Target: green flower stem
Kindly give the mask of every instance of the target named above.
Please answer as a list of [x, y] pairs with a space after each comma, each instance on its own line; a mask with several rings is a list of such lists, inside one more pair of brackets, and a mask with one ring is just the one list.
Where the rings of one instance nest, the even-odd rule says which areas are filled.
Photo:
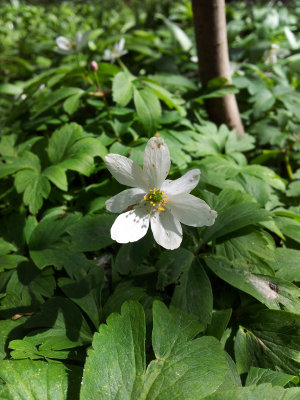
[[290, 162], [289, 156], [287, 150], [285, 153], [285, 158], [284, 156], [287, 171], [288, 175], [291, 180], [295, 179], [294, 178], [293, 172], [291, 167]]
[[99, 78], [97, 72], [98, 71], [94, 71], [95, 81], [96, 79], [96, 85], [98, 89], [103, 95], [102, 95], [105, 105], [105, 106], [108, 116], [109, 119], [112, 120], [112, 118], [109, 107], [106, 97], [105, 93], [102, 90]]
[[127, 70], [126, 66], [124, 64], [118, 56], [116, 59], [119, 65], [123, 70]]

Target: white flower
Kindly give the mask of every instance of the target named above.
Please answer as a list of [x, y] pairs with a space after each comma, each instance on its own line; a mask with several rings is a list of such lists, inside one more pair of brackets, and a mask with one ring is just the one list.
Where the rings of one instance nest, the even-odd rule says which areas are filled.
[[128, 53], [128, 51], [126, 50], [124, 50], [125, 43], [125, 39], [124, 38], [120, 38], [122, 39], [117, 43], [116, 42], [112, 50], [109, 50], [107, 49], [104, 51], [103, 60], [107, 61], [111, 61], [113, 64], [117, 58], [119, 58]]
[[205, 202], [189, 193], [197, 186], [200, 176], [200, 169], [195, 169], [190, 171], [177, 180], [165, 180], [169, 172], [170, 166], [170, 157], [169, 150], [163, 139], [159, 137], [153, 137], [148, 141], [144, 155], [143, 169], [131, 160], [118, 154], [107, 154], [105, 161], [108, 169], [118, 182], [132, 188], [123, 191], [106, 201], [106, 207], [110, 212], [122, 213], [115, 221], [111, 229], [111, 238], [120, 243], [134, 242], [142, 238], [146, 234], [150, 223], [155, 241], [166, 249], [174, 249], [180, 246], [182, 239], [182, 232], [181, 223], [191, 226], [209, 226], [213, 224], [217, 215]]
[[60, 36], [56, 38], [56, 42], [58, 47], [57, 51], [62, 54], [66, 54], [66, 55], [75, 53], [79, 51], [83, 48], [87, 41], [90, 31], [88, 31], [83, 34], [79, 31], [78, 31], [73, 41], [63, 36]]

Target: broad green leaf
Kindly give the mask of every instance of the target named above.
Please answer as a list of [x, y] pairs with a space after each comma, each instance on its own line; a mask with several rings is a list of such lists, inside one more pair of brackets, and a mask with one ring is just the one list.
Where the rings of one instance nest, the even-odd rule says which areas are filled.
[[120, 72], [114, 77], [112, 86], [113, 100], [118, 104], [122, 106], [126, 106], [132, 98], [133, 94], [133, 90], [132, 79], [134, 79], [134, 77], [126, 70], [121, 72]]
[[20, 315], [18, 316], [20, 317], [14, 320], [10, 319], [0, 321], [0, 329], [1, 333], [0, 338], [0, 359], [2, 359], [6, 358], [8, 354], [7, 349], [8, 343], [9, 341], [14, 339], [21, 338], [25, 335], [24, 330], [23, 324], [25, 323], [28, 317]]
[[291, 182], [288, 187], [287, 193], [286, 193], [288, 197], [296, 197], [300, 196], [300, 180], [296, 180], [292, 182]]
[[108, 319], [106, 325], [101, 325], [99, 329], [99, 333], [95, 333], [92, 344], [92, 348], [88, 352], [88, 356], [85, 365], [80, 395], [80, 400], [108, 400], [118, 398], [124, 400], [137, 399], [142, 387], [145, 369], [145, 318], [142, 307], [138, 303], [128, 302], [122, 306], [122, 314], [111, 314]]
[[148, 400], [154, 399], [161, 400], [177, 398], [194, 399], [203, 397], [217, 390], [222, 384], [228, 371], [227, 359], [218, 342], [214, 338], [204, 337], [193, 340], [201, 328], [197, 318], [174, 309], [168, 310], [163, 303], [156, 301], [153, 306], [153, 331], [152, 335], [153, 347], [156, 359], [150, 362], [146, 371], [145, 358], [145, 319], [142, 307], [137, 302], [125, 302], [122, 308], [121, 315], [111, 314], [107, 321], [107, 325], [101, 325], [98, 333], [94, 334], [93, 347], [89, 352], [84, 371], [80, 400], [97, 399]]
[[179, 283], [179, 279], [183, 272], [188, 273], [190, 267], [194, 257], [193, 253], [183, 247], [179, 247], [171, 252], [165, 250], [159, 257], [155, 267], [158, 271], [157, 288], [162, 291], [164, 290], [166, 286], [176, 283]]
[[153, 347], [155, 353], [156, 359], [149, 364], [146, 373], [144, 387], [140, 398], [149, 400], [154, 399], [163, 400], [181, 398], [192, 400], [203, 397], [217, 390], [222, 384], [228, 372], [228, 366], [225, 354], [221, 349], [220, 344], [214, 338], [208, 337], [203, 337], [191, 340], [201, 328], [196, 318], [175, 309], [168, 310], [164, 304], [156, 301], [153, 307], [153, 331], [152, 335]]
[[267, 369], [259, 368], [255, 367], [251, 367], [246, 380], [246, 386], [255, 385], [259, 385], [265, 383], [270, 383], [274, 386], [281, 386], [283, 387], [290, 382], [292, 382], [296, 384], [299, 383], [299, 378], [293, 375], [289, 375], [279, 371], [274, 371]]
[[53, 165], [49, 167], [48, 167], [44, 170], [42, 174], [48, 178], [48, 179], [60, 189], [64, 191], [68, 191], [68, 184], [66, 174], [64, 169], [58, 165]]
[[[53, 274], [53, 270], [50, 268], [41, 271], [30, 262], [23, 262], [18, 267], [11, 275], [7, 283], [6, 288], [7, 293], [14, 294], [19, 297], [19, 307], [23, 307], [20, 310], [25, 306], [31, 307], [34, 312], [37, 306], [37, 305], [44, 302], [44, 298], [49, 298], [53, 295], [56, 284]], [[18, 308], [15, 312], [19, 312]]]
[[274, 255], [275, 245], [271, 236], [262, 229], [259, 230], [255, 228], [245, 228], [237, 231], [226, 240], [223, 241], [216, 246], [216, 255], [223, 256], [230, 260], [231, 262], [248, 271], [254, 273], [274, 275], [274, 272], [271, 266], [274, 261]]
[[160, 103], [156, 95], [153, 90], [148, 87], [143, 88], [138, 90], [139, 89], [134, 88], [134, 103], [139, 117], [144, 127], [149, 134], [153, 134], [156, 128], [158, 120], [161, 115], [161, 108]]
[[178, 135], [177, 131], [170, 130], [164, 130], [159, 132], [159, 134], [165, 141], [169, 148], [170, 152], [171, 161], [175, 164], [180, 168], [185, 169], [191, 161], [191, 156], [184, 151], [182, 149], [182, 141], [184, 141], [183, 131], [181, 135]]
[[72, 115], [79, 107], [80, 102], [79, 101], [82, 96], [84, 93], [84, 91], [80, 91], [80, 92], [69, 97], [64, 101], [63, 106], [64, 110], [70, 115]]
[[198, 317], [199, 322], [205, 326], [211, 322], [212, 309], [213, 305], [213, 296], [210, 281], [203, 267], [197, 259], [194, 259], [190, 266], [183, 273], [179, 281], [179, 285], [176, 286], [172, 300], [172, 305]]
[[101, 308], [101, 294], [104, 278], [104, 270], [95, 265], [86, 273], [88, 274], [85, 277], [81, 279], [60, 278], [58, 282], [59, 286], [66, 296], [70, 299], [82, 309], [89, 317], [97, 330], [100, 322]]
[[13, 84], [9, 83], [2, 83], [0, 86], [0, 92], [1, 94], [18, 96], [22, 94], [23, 90], [23, 89], [22, 85]]
[[297, 242], [300, 243], [300, 222], [295, 219], [290, 218], [283, 216], [275, 216], [275, 221], [279, 228], [283, 233], [287, 237], [292, 239]]
[[184, 107], [181, 105], [184, 103], [183, 99], [177, 97], [163, 87], [158, 84], [157, 83], [147, 79], [143, 79], [144, 82], [154, 91], [158, 98], [162, 100], [169, 108], [175, 108], [180, 114], [182, 118], [186, 115], [186, 111]]
[[15, 180], [15, 186], [18, 193], [23, 193], [23, 200], [25, 205], [29, 206], [29, 209], [32, 214], [36, 214], [43, 205], [43, 199], [47, 199], [50, 193], [51, 187], [49, 182], [47, 178], [38, 172], [33, 170], [25, 169], [16, 173]]
[[233, 85], [229, 84], [226, 84], [219, 88], [213, 89], [212, 89], [208, 87], [208, 89], [210, 89], [208, 93], [207, 94], [207, 89], [204, 94], [198, 97], [193, 99], [195, 101], [201, 104], [203, 104], [203, 100], [205, 99], [212, 98], [219, 98], [229, 94], [235, 94], [239, 92], [239, 89]]
[[246, 193], [250, 194], [260, 205], [264, 207], [269, 200], [271, 194], [271, 190], [270, 186], [265, 183], [261, 178], [257, 178], [256, 176], [252, 176], [244, 173], [239, 173], [235, 178], [236, 181], [242, 185]]
[[21, 255], [16, 254], [12, 254], [10, 253], [17, 252], [17, 247], [13, 244], [6, 241], [2, 238], [0, 236], [0, 272], [1, 272], [8, 269], [13, 269], [17, 267], [17, 265], [24, 261], [27, 261], [27, 258]]
[[276, 276], [289, 282], [295, 281], [296, 282], [300, 282], [300, 267], [299, 269], [300, 261], [300, 251], [294, 249], [277, 247], [275, 250], [274, 255], [274, 260], [272, 264], [275, 271]]
[[203, 400], [264, 400], [268, 399], [285, 400], [297, 400], [300, 394], [300, 388], [294, 388], [284, 389], [277, 386], [273, 387], [269, 384], [263, 384], [258, 386], [250, 386], [248, 387], [231, 389], [231, 390], [217, 392], [209, 396], [203, 398]]
[[53, 297], [41, 306], [41, 311], [35, 314], [26, 322], [25, 327], [27, 329], [31, 329], [31, 332], [25, 337], [28, 342], [35, 345], [39, 345], [39, 351], [49, 351], [47, 350], [60, 351], [90, 344], [92, 337], [91, 331], [82, 313], [76, 305], [66, 298], [62, 297]]
[[240, 374], [249, 371], [251, 366], [275, 370], [298, 376], [300, 364], [300, 316], [295, 314], [280, 310], [253, 309], [249, 308], [241, 317], [240, 322], [241, 325], [236, 336], [234, 348], [236, 362]]
[[222, 208], [220, 212], [218, 208], [215, 210], [219, 212], [215, 222], [212, 226], [207, 228], [204, 234], [203, 240], [206, 242], [222, 237], [230, 233], [238, 230], [247, 226], [255, 224], [261, 221], [267, 221], [271, 219], [270, 213], [264, 209], [260, 208], [257, 203], [246, 202], [242, 202], [242, 203], [230, 205], [224, 209], [225, 204], [221, 204], [219, 203]]
[[69, 228], [80, 219], [80, 215], [76, 214], [67, 214], [69, 215], [64, 215], [45, 218], [35, 227], [31, 234], [29, 242], [29, 249], [30, 255], [37, 267], [41, 269], [49, 265], [53, 265], [57, 268], [62, 268], [64, 257], [70, 257], [70, 252], [63, 238]]
[[107, 153], [106, 149], [98, 139], [92, 137], [84, 132], [81, 126], [75, 123], [65, 125], [61, 128], [55, 131], [49, 140], [48, 152], [49, 158], [52, 164], [56, 164], [63, 168], [70, 169], [88, 176], [94, 171], [94, 164], [93, 160], [95, 156], [99, 156], [103, 159]]
[[24, 151], [21, 157], [11, 156], [2, 157], [5, 162], [1, 162], [0, 167], [0, 178], [7, 176], [14, 173], [19, 170], [24, 169], [30, 169], [39, 172], [41, 168], [40, 165], [40, 161], [38, 157], [33, 153], [29, 151]]
[[99, 250], [108, 246], [113, 242], [108, 232], [109, 232], [115, 218], [115, 215], [105, 214], [101, 214], [103, 215], [91, 216], [87, 215], [70, 227], [67, 231], [71, 237], [71, 243], [70, 250], [77, 251], [95, 251]]
[[153, 238], [151, 234], [147, 234], [146, 236], [137, 242], [125, 244], [122, 245], [116, 257], [114, 265], [114, 269], [118, 274], [123, 275], [129, 274], [129, 273], [134, 271], [141, 267], [142, 261], [146, 258], [150, 251], [153, 246]]
[[280, 309], [282, 304], [287, 310], [300, 314], [300, 289], [295, 285], [273, 276], [262, 275], [250, 273], [244, 266], [240, 266], [238, 260], [230, 261], [224, 257], [216, 256], [205, 257], [205, 261], [209, 268], [219, 277], [235, 287], [251, 295], [271, 309]]
[[171, 21], [162, 15], [160, 13], [159, 16], [164, 22], [169, 29], [174, 39], [178, 42], [182, 49], [182, 50], [187, 51], [192, 47], [192, 43], [190, 39], [182, 29], [175, 23]]
[[60, 101], [75, 95], [81, 94], [83, 93], [82, 89], [73, 87], [62, 87], [50, 93], [48, 97], [42, 101], [37, 103], [36, 104], [33, 110], [33, 112], [32, 119], [36, 119], [39, 115], [48, 110]]
[[134, 286], [131, 281], [124, 281], [119, 283], [116, 287], [114, 291], [108, 298], [103, 307], [103, 319], [105, 319], [111, 314], [117, 312], [119, 313], [123, 304], [124, 303], [129, 300], [139, 301], [142, 305], [147, 297], [145, 288], [138, 286]]
[[232, 309], [226, 309], [224, 310], [213, 310], [211, 323], [207, 326], [206, 333], [209, 336], [213, 336], [215, 337], [222, 342], [221, 340], [224, 334], [232, 314]]
[[80, 384], [81, 368], [75, 366], [58, 363], [49, 363], [41, 361], [21, 360], [23, 361], [12, 361], [6, 360], [0, 362], [0, 380], [4, 383], [0, 387], [0, 398], [4, 400], [66, 400], [69, 398], [78, 399], [78, 392], [80, 388]]

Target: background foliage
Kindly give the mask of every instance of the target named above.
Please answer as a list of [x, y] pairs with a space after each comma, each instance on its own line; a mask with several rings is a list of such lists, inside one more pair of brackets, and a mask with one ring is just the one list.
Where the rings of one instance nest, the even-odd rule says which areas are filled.
[[[205, 88], [198, 82], [190, 1], [112, 1], [101, 4], [64, 2], [41, 6], [13, 0], [1, 3], [0, 55], [0, 155], [1, 212], [0, 239], [0, 399], [207, 399], [299, 399], [300, 331], [300, 208], [300, 95], [299, 90], [300, 42], [299, 31], [300, 9], [296, 3], [263, 6], [234, 1], [227, 8], [228, 32], [234, 84], [226, 87], [224, 80], [213, 80]], [[137, 243], [121, 245], [112, 242], [109, 231], [116, 216], [105, 212], [105, 201], [123, 188], [107, 172], [103, 159], [107, 153], [120, 153], [141, 164], [146, 141], [156, 132], [163, 138], [170, 148], [172, 164], [170, 178], [175, 179], [191, 168], [201, 168], [201, 180], [193, 193], [206, 201], [219, 215], [214, 225], [206, 228], [185, 227], [183, 244], [178, 250], [167, 251], [154, 244], [151, 233]], [[208, 120], [203, 103], [205, 98], [221, 96], [227, 92], [236, 93], [247, 133], [241, 140], [224, 126], [218, 127]], [[73, 39], [77, 31], [90, 31], [88, 42], [81, 52], [64, 56], [57, 51], [55, 40], [59, 34]], [[103, 50], [111, 47], [125, 37], [128, 52], [118, 64], [102, 61]], [[88, 66], [92, 60], [98, 61], [99, 71], [93, 72]]]

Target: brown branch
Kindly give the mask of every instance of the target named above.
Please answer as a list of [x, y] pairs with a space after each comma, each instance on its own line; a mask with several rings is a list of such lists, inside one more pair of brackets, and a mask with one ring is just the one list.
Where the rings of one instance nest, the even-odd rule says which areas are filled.
[[[228, 52], [226, 24], [225, 7], [225, 0], [192, 0], [192, 4], [194, 16], [194, 23], [197, 48], [199, 63], [199, 71], [201, 82], [205, 85], [212, 79], [220, 77], [225, 77], [228, 83], [231, 84], [231, 76]], [[219, 98], [207, 99], [205, 103], [209, 116], [215, 123], [220, 124], [224, 123], [237, 131], [239, 137], [243, 136], [244, 130], [241, 120], [236, 99], [234, 94], [229, 94]]]

